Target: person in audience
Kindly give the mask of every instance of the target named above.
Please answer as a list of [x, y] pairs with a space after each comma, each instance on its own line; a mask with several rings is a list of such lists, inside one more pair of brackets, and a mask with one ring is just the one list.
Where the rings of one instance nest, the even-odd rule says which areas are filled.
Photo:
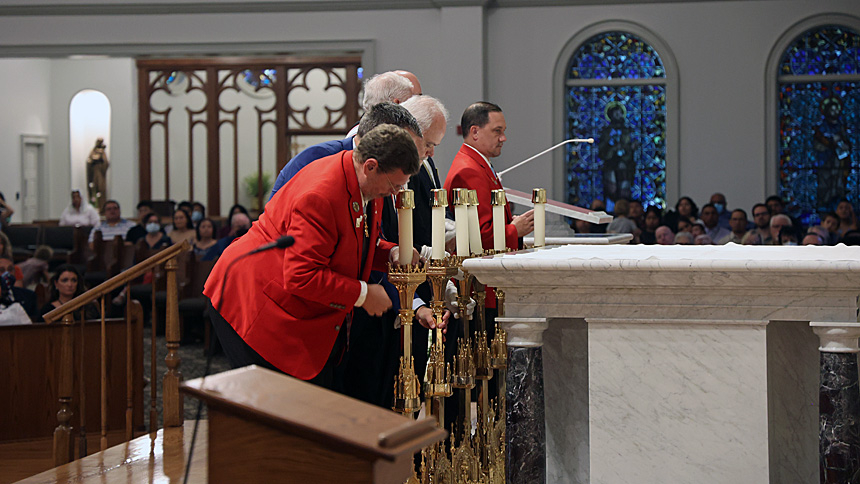
[[53, 255], [53, 250], [48, 245], [39, 245], [34, 253], [34, 256], [23, 262], [15, 265], [22, 273], [22, 287], [30, 288], [30, 286], [42, 281], [47, 281], [49, 278], [48, 274], [49, 262]]
[[705, 228], [705, 234], [709, 236], [712, 241], [718, 241], [731, 235], [731, 231], [719, 225], [719, 213], [716, 207], [713, 204], [709, 203], [704, 205], [701, 211], [701, 220]]
[[118, 235], [125, 239], [128, 232], [136, 224], [121, 217], [121, 211], [119, 203], [114, 200], [107, 200], [104, 205], [104, 210], [105, 220], [92, 228], [88, 240], [91, 250], [93, 243], [95, 232], [101, 232], [103, 240], [107, 241], [111, 240]]
[[753, 220], [755, 227], [751, 230], [758, 235], [764, 245], [772, 245], [772, 238], [770, 234], [770, 228], [771, 212], [767, 205], [763, 203], [756, 203], [752, 208]]
[[744, 236], [741, 243], [744, 245], [763, 245], [762, 237], [758, 232], [754, 230], [750, 230]]
[[713, 245], [713, 241], [709, 235], [705, 234], [696, 237], [694, 241], [694, 245]]
[[836, 213], [839, 218], [839, 226], [836, 233], [841, 236], [850, 231], [860, 229], [856, 215], [853, 207], [849, 201], [845, 199], [842, 199], [837, 206]]
[[593, 228], [597, 226], [596, 225], [586, 221], [577, 219], [574, 219], [571, 224], [573, 229], [574, 229], [575, 233], [579, 233], [583, 234], [592, 233]]
[[191, 218], [193, 226], [196, 228], [197, 226], [206, 216], [205, 206], [199, 202], [194, 202], [192, 205]]
[[818, 246], [825, 245], [823, 240], [821, 236], [814, 232], [808, 232], [804, 237], [801, 243], [803, 246], [810, 245], [814, 245]]
[[[604, 201], [599, 199], [594, 199], [591, 204], [590, 207], [592, 211], [606, 211], [606, 205]], [[590, 229], [590, 233], [606, 233], [606, 231], [608, 224], [593, 224]]]
[[160, 217], [155, 213], [149, 213], [142, 222], [147, 232], [143, 239], [151, 251], [171, 246], [173, 242], [164, 232], [160, 223]]
[[231, 216], [232, 224], [229, 232], [233, 235], [228, 235], [218, 240], [218, 242], [208, 249], [205, 254], [201, 257], [201, 260], [213, 260], [219, 257], [230, 243], [234, 240], [244, 235], [251, 227], [251, 222], [249, 216], [240, 212]]
[[711, 204], [715, 207], [719, 215], [719, 220], [718, 224], [722, 227], [728, 230], [731, 230], [730, 223], [731, 213], [727, 208], [726, 198], [724, 194], [718, 192], [711, 195], [709, 202]]
[[717, 241], [718, 244], [723, 245], [729, 243], [742, 244], [743, 239], [747, 232], [747, 227], [748, 221], [746, 212], [742, 209], [736, 209], [731, 212], [730, 223], [731, 230], [730, 234]]
[[629, 200], [629, 208], [627, 217], [634, 222], [640, 230], [644, 225], [644, 217], [645, 215], [644, 208], [641, 202], [637, 200]]
[[168, 235], [173, 243], [179, 244], [186, 240], [190, 243], [193, 243], [196, 236], [195, 231], [191, 224], [191, 217], [189, 212], [186, 209], [182, 208], [174, 211], [173, 218], [173, 228]]
[[0, 191], [0, 230], [5, 230], [8, 225], [11, 224], [11, 218], [14, 213], [14, 209], [6, 202], [4, 195]]
[[655, 231], [655, 236], [657, 244], [662, 245], [673, 245], [675, 239], [675, 235], [669, 227], [664, 225], [658, 227]]
[[0, 289], [0, 326], [7, 325], [28, 324], [32, 322], [31, 318], [19, 299], [15, 297], [14, 276], [7, 266], [11, 265], [11, 260], [0, 257]]
[[844, 234], [840, 240], [840, 242], [848, 246], [860, 246], [860, 230], [852, 230]]
[[75, 189], [71, 191], [71, 203], [62, 213], [59, 220], [59, 225], [64, 226], [95, 226], [99, 224], [99, 217], [98, 212], [95, 208], [82, 198], [80, 190]]
[[826, 212], [821, 217], [821, 226], [827, 231], [827, 235], [825, 238], [826, 245], [837, 245], [839, 238], [838, 230], [839, 226], [839, 217], [833, 212]]
[[790, 225], [786, 225], [781, 228], [778, 235], [779, 245], [798, 246], [798, 239], [794, 227]]
[[661, 225], [661, 211], [659, 207], [653, 205], [648, 207], [645, 213], [642, 230], [639, 236], [640, 243], [647, 245], [653, 245], [657, 243], [656, 236], [656, 231]]
[[194, 241], [193, 250], [194, 254], [199, 258], [203, 257], [208, 250], [218, 242], [214, 237], [214, 224], [212, 220], [208, 218], [201, 219], [196, 227], [196, 240]]
[[704, 224], [699, 220], [695, 220], [691, 225], [690, 232], [693, 236], [693, 238], [706, 234], [706, 230]]
[[[51, 291], [48, 303], [43, 306], [39, 312], [39, 320], [43, 321], [44, 315], [49, 312], [67, 303], [76, 297], [84, 293], [86, 289], [82, 276], [76, 267], [68, 264], [64, 264], [57, 268], [55, 275], [51, 278], [50, 285]], [[99, 318], [99, 310], [94, 302], [87, 305], [84, 310], [86, 319], [95, 319]]]
[[664, 218], [664, 223], [674, 230], [678, 230], [678, 221], [680, 216], [688, 217], [692, 220], [696, 220], [698, 217], [698, 208], [693, 200], [689, 197], [683, 195], [678, 201], [675, 206], [675, 210], [668, 212]]
[[10, 258], [0, 257], [0, 278], [7, 287], [5, 294], [3, 297], [8, 303], [18, 302], [32, 321], [36, 316], [36, 296], [34, 292], [19, 285], [20, 280], [15, 275], [19, 270]]
[[683, 216], [679, 216], [677, 223], [677, 232], [690, 232], [693, 225], [693, 221], [688, 217]]
[[144, 219], [151, 213], [153, 212], [153, 205], [151, 201], [147, 200], [142, 200], [137, 205], [137, 217], [138, 223], [127, 232], [125, 240], [133, 245], [139, 240], [146, 235], [145, 223]]
[[[4, 258], [12, 261], [14, 260], [13, 253], [13, 248], [9, 239], [4, 232], [0, 232], [0, 258]], [[15, 266], [13, 272], [15, 276], [17, 287], [23, 287], [23, 273], [19, 267]]]
[[689, 232], [679, 232], [675, 235], [674, 244], [677, 245], [694, 245], [695, 238], [694, 235]]
[[231, 207], [229, 212], [227, 224], [220, 230], [219, 235], [219, 239], [229, 236], [235, 235], [233, 229], [233, 216], [240, 213], [244, 214], [250, 221], [250, 215], [246, 208], [240, 204], [236, 204]]
[[[777, 214], [772, 216], [770, 222], [770, 230], [771, 240], [769, 245], [786, 245], [781, 242], [780, 236], [783, 232], [782, 229], [787, 227], [791, 230], [794, 230], [790, 217], [784, 214]], [[797, 239], [795, 235], [794, 241], [796, 246]]]
[[629, 209], [630, 205], [628, 199], [622, 198], [616, 201], [614, 209], [614, 217], [607, 227], [606, 232], [612, 234], [620, 234], [627, 233], [637, 235], [639, 230], [634, 222], [628, 218]]
[[779, 214], [784, 214], [788, 216], [792, 223], [792, 227], [796, 232], [796, 236], [799, 240], [800, 236], [799, 230], [803, 228], [800, 221], [786, 212], [784, 199], [777, 195], [772, 195], [767, 198], [765, 202], [769, 209], [771, 216]]

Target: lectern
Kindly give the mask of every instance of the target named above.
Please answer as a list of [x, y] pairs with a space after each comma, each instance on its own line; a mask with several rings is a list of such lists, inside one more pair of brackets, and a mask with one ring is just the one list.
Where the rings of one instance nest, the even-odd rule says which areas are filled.
[[275, 482], [298, 483], [402, 483], [413, 474], [413, 454], [420, 449], [444, 439], [448, 433], [436, 427], [433, 419], [413, 420], [388, 410], [353, 399], [288, 376], [255, 366], [251, 366], [185, 382], [181, 391], [206, 402], [209, 416], [208, 477], [209, 483], [268, 483]]

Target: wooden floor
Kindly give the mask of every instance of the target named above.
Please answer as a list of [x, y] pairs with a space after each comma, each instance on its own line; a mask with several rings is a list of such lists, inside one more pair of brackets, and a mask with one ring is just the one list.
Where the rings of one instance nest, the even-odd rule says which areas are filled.
[[[17, 482], [28, 484], [67, 483], [71, 482], [84, 484], [95, 483], [155, 483], [182, 482], [194, 425], [194, 421], [186, 421], [184, 427], [162, 429], [153, 434], [147, 434], [129, 442], [123, 443], [63, 466], [47, 470], [36, 475], [32, 474], [51, 467], [51, 442], [46, 446], [43, 441], [34, 441], [30, 445], [14, 444], [0, 444], [0, 483]], [[200, 424], [194, 450], [189, 482], [202, 483], [207, 480], [207, 447], [208, 425], [204, 419]], [[96, 440], [94, 448], [99, 448]]]

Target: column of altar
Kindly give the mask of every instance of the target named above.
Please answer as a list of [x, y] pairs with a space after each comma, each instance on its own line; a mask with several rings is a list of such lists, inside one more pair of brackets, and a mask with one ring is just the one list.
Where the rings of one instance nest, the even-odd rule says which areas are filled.
[[506, 290], [506, 319], [549, 318], [543, 349], [546, 420], [547, 481], [595, 483], [652, 482], [774, 483], [818, 481], [818, 341], [808, 321], [856, 321], [860, 288], [860, 247], [753, 247], [729, 246], [565, 246], [468, 260], [464, 266], [482, 282]]

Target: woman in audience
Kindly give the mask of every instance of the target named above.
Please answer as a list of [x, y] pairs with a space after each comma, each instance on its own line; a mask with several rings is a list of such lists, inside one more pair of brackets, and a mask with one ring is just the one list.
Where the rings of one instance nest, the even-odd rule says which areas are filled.
[[8, 205], [4, 196], [0, 191], [0, 230], [5, 229], [11, 222], [11, 218], [14, 213], [14, 211], [11, 206]]
[[[10, 241], [6, 234], [0, 231], [0, 258], [5, 258], [11, 261], [14, 261], [12, 246]], [[24, 277], [21, 269], [16, 265], [13, 272], [16, 280], [14, 284], [17, 287], [24, 287], [23, 282]]]
[[250, 215], [246, 208], [240, 204], [237, 204], [231, 207], [226, 225], [220, 230], [218, 238], [222, 238], [235, 235], [235, 231], [232, 227], [232, 221], [233, 215], [238, 213], [242, 213], [246, 215], [250, 219]]
[[664, 223], [674, 230], [679, 231], [678, 223], [679, 217], [687, 217], [692, 220], [696, 220], [698, 217], [698, 208], [693, 200], [689, 197], [683, 195], [678, 201], [675, 206], [675, 210], [666, 214], [664, 218]]
[[144, 240], [148, 247], [152, 250], [160, 249], [172, 245], [172, 240], [168, 236], [164, 234], [163, 230], [160, 224], [160, 217], [154, 212], [145, 216], [142, 222], [147, 234], [140, 240]]
[[201, 221], [206, 217], [205, 207], [202, 203], [198, 202], [194, 202], [192, 206], [191, 216], [192, 222], [195, 228], [196, 228]]
[[[49, 300], [41, 309], [39, 313], [42, 317], [47, 313], [65, 304], [86, 291], [83, 279], [77, 268], [72, 265], [64, 264], [57, 268], [55, 275], [52, 277], [50, 282], [51, 292]], [[97, 319], [99, 316], [99, 311], [94, 302], [85, 307], [84, 311], [86, 319]], [[78, 317], [77, 311], [74, 317]]]
[[656, 206], [649, 206], [645, 213], [642, 231], [639, 236], [640, 243], [647, 245], [654, 245], [657, 243], [656, 238], [656, 230], [662, 223], [661, 210]]
[[[33, 322], [22, 304], [14, 295], [14, 277], [9, 271], [4, 268], [0, 268], [0, 326], [7, 325], [28, 324]], [[0, 264], [11, 266], [13, 261], [0, 258]]]
[[23, 287], [28, 287], [42, 281], [47, 281], [49, 278], [48, 274], [49, 262], [53, 255], [53, 250], [48, 245], [39, 245], [34, 253], [34, 256], [25, 261], [15, 265], [15, 267], [20, 269], [23, 275], [22, 279], [23, 283]]
[[217, 241], [214, 237], [214, 224], [212, 220], [208, 218], [204, 218], [197, 224], [196, 231], [197, 236], [193, 246], [193, 252], [197, 257], [201, 257], [206, 251], [217, 243]]
[[839, 223], [838, 234], [841, 236], [852, 230], [858, 230], [860, 227], [852, 205], [848, 200], [844, 199], [839, 202], [836, 211], [836, 213], [839, 218]]
[[193, 244], [196, 234], [191, 224], [191, 217], [188, 211], [184, 209], [177, 209], [173, 215], [173, 230], [170, 232], [169, 236], [173, 243], [181, 243], [186, 240]]

